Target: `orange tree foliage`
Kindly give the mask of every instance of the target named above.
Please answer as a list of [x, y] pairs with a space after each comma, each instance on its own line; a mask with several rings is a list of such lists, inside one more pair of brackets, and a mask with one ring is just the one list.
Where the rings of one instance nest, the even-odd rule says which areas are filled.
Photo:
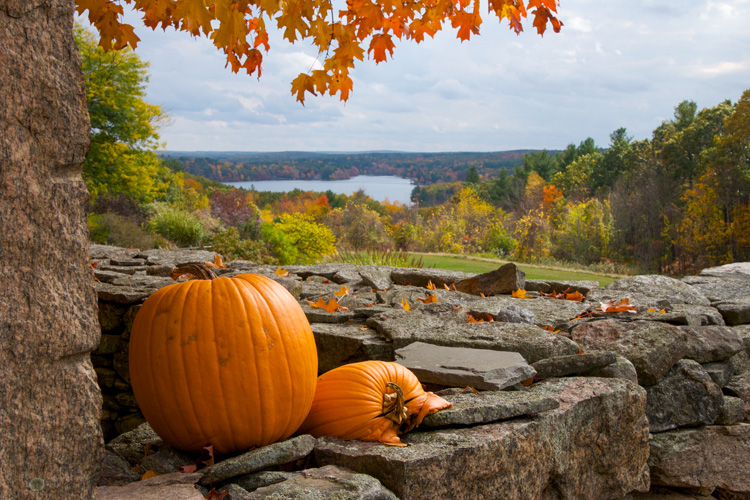
[[[479, 0], [346, 0], [346, 9], [334, 12], [331, 0], [75, 0], [78, 14], [88, 11], [88, 18], [101, 34], [100, 45], [105, 49], [120, 49], [128, 45], [134, 48], [139, 40], [132, 26], [121, 22], [124, 4], [130, 5], [142, 14], [144, 24], [152, 29], [172, 27], [195, 36], [206, 35], [226, 56], [227, 64], [233, 72], [245, 71], [250, 75], [261, 75], [263, 56], [270, 50], [268, 28], [274, 23], [290, 43], [307, 39], [317, 48], [323, 60], [322, 68], [301, 74], [292, 81], [292, 93], [304, 104], [305, 93], [337, 95], [346, 102], [353, 86], [349, 73], [357, 60], [363, 61], [365, 52], [378, 63], [393, 55], [395, 39], [422, 42], [426, 36], [433, 37], [448, 21], [457, 31], [457, 37], [463, 41], [478, 33], [482, 20], [479, 11]], [[489, 11], [501, 20], [507, 19], [512, 30], [519, 34], [523, 29], [521, 22], [523, 18], [533, 18], [533, 25], [541, 36], [549, 23], [557, 33], [562, 25], [556, 16], [557, 0], [489, 0]]]

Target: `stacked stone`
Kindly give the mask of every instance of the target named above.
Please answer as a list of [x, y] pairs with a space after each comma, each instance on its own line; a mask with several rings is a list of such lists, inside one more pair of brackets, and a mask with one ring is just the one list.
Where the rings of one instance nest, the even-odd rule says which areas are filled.
[[[342, 498], [405, 498], [599, 498], [747, 498], [750, 494], [750, 357], [750, 279], [750, 271], [723, 276], [721, 268], [680, 280], [659, 276], [640, 276], [619, 280], [602, 289], [594, 282], [551, 282], [527, 279], [511, 264], [485, 276], [434, 269], [401, 269], [343, 264], [286, 267], [291, 275], [279, 279], [273, 268], [235, 261], [220, 273], [256, 272], [278, 280], [300, 301], [315, 334], [321, 373], [344, 364], [369, 359], [396, 360], [412, 368], [433, 389], [455, 405], [427, 418], [418, 430], [404, 437], [408, 448], [394, 448], [333, 438], [305, 439], [306, 452], [282, 462], [242, 468], [211, 485], [231, 490], [231, 498], [263, 498], [273, 494], [296, 499], [311, 484], [330, 482]], [[213, 252], [139, 251], [92, 247], [104, 338], [95, 359], [108, 411], [113, 435], [137, 424], [125, 367], [129, 327], [139, 304], [157, 288], [172, 282], [166, 275], [175, 263], [213, 261]], [[155, 441], [149, 449], [156, 455], [125, 455], [110, 445], [110, 459], [129, 470], [134, 466], [164, 474], [195, 460]], [[307, 302], [331, 298], [344, 285], [350, 292], [340, 300], [348, 311], [329, 313]], [[638, 311], [607, 314], [594, 310], [600, 303], [627, 297]], [[583, 302], [552, 299], [541, 294], [566, 290], [587, 295]], [[525, 287], [531, 300], [512, 299], [510, 291]], [[120, 440], [145, 431], [143, 426], [116, 439]], [[438, 302], [424, 302], [428, 294], [436, 294]], [[113, 258], [113, 251], [125, 252], [125, 258]], [[307, 455], [307, 466], [298, 460]]]

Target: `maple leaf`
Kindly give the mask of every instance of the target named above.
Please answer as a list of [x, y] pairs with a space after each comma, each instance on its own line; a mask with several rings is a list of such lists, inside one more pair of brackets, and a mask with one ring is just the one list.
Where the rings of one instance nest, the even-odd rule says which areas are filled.
[[334, 293], [334, 295], [338, 297], [342, 297], [348, 294], [349, 292], [349, 288], [345, 286], [342, 285], [342, 286], [339, 291]]
[[544, 325], [546, 326], [541, 327], [545, 330], [552, 333], [557, 333], [561, 331], [559, 330], [557, 330], [553, 328], [553, 327], [549, 325]]
[[527, 294], [527, 293], [525, 289], [520, 289], [520, 288], [515, 291], [512, 291], [512, 297], [521, 299], [525, 299], [530, 298]]
[[614, 299], [607, 302], [600, 302], [600, 306], [597, 306], [595, 310], [607, 313], [628, 312], [633, 313], [637, 312], [636, 308], [629, 304], [629, 298], [625, 298], [616, 303], [615, 303]]
[[374, 35], [370, 43], [370, 46], [368, 50], [368, 55], [372, 52], [374, 52], [374, 59], [376, 63], [387, 61], [386, 53], [387, 50], [391, 57], [392, 57], [395, 46], [392, 40], [392, 36], [388, 34], [381, 34], [377, 35]]
[[405, 299], [401, 299], [401, 303], [402, 307], [405, 311], [410, 311], [410, 305], [406, 301]]
[[432, 293], [434, 294], [426, 294], [426, 298], [423, 298], [419, 297], [416, 299], [426, 304], [429, 303], [437, 303], [438, 299], [436, 293]]
[[436, 289], [436, 285], [433, 284], [431, 280], [429, 280], [429, 281], [426, 288], [430, 290], [434, 290]]
[[341, 306], [338, 300], [332, 298], [327, 302], [321, 297], [315, 302], [307, 301], [311, 307], [323, 309], [330, 313], [348, 311], [348, 308]]
[[565, 296], [565, 300], [576, 301], [581, 303], [584, 297], [579, 291], [575, 291], [574, 293], [566, 293]]
[[274, 274], [280, 277], [285, 277], [289, 275], [289, 272], [285, 269], [283, 269], [279, 266], [274, 272]]
[[480, 317], [476, 317], [469, 313], [467, 313], [467, 317], [468, 323], [494, 322], [494, 318], [488, 313], [484, 313], [487, 319], [484, 319]]
[[452, 283], [450, 286], [450, 287], [446, 284], [443, 285], [446, 290], [451, 290], [455, 291], [456, 290], [455, 283]]

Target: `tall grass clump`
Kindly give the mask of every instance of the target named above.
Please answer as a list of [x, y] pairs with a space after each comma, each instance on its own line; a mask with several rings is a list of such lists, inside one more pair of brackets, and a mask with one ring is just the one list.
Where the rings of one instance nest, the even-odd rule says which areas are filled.
[[410, 268], [421, 268], [426, 267], [421, 256], [415, 256], [403, 251], [385, 250], [365, 250], [359, 251], [342, 249], [336, 253], [326, 257], [322, 262], [331, 263], [350, 263], [358, 265], [371, 265]]

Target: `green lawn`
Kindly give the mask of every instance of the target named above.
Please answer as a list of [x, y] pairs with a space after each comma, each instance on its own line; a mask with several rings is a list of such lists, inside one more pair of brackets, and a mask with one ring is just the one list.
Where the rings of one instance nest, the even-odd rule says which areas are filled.
[[[431, 267], [477, 273], [487, 272], [496, 269], [502, 265], [502, 260], [497, 262], [461, 256], [451, 256], [419, 254], [415, 257], [421, 257], [424, 267]], [[540, 266], [521, 264], [517, 264], [520, 269], [526, 273], [526, 278], [533, 279], [562, 281], [569, 280], [591, 280], [600, 282], [600, 286], [604, 286], [620, 278], [576, 270], [563, 270], [556, 268], [548, 268]]]

